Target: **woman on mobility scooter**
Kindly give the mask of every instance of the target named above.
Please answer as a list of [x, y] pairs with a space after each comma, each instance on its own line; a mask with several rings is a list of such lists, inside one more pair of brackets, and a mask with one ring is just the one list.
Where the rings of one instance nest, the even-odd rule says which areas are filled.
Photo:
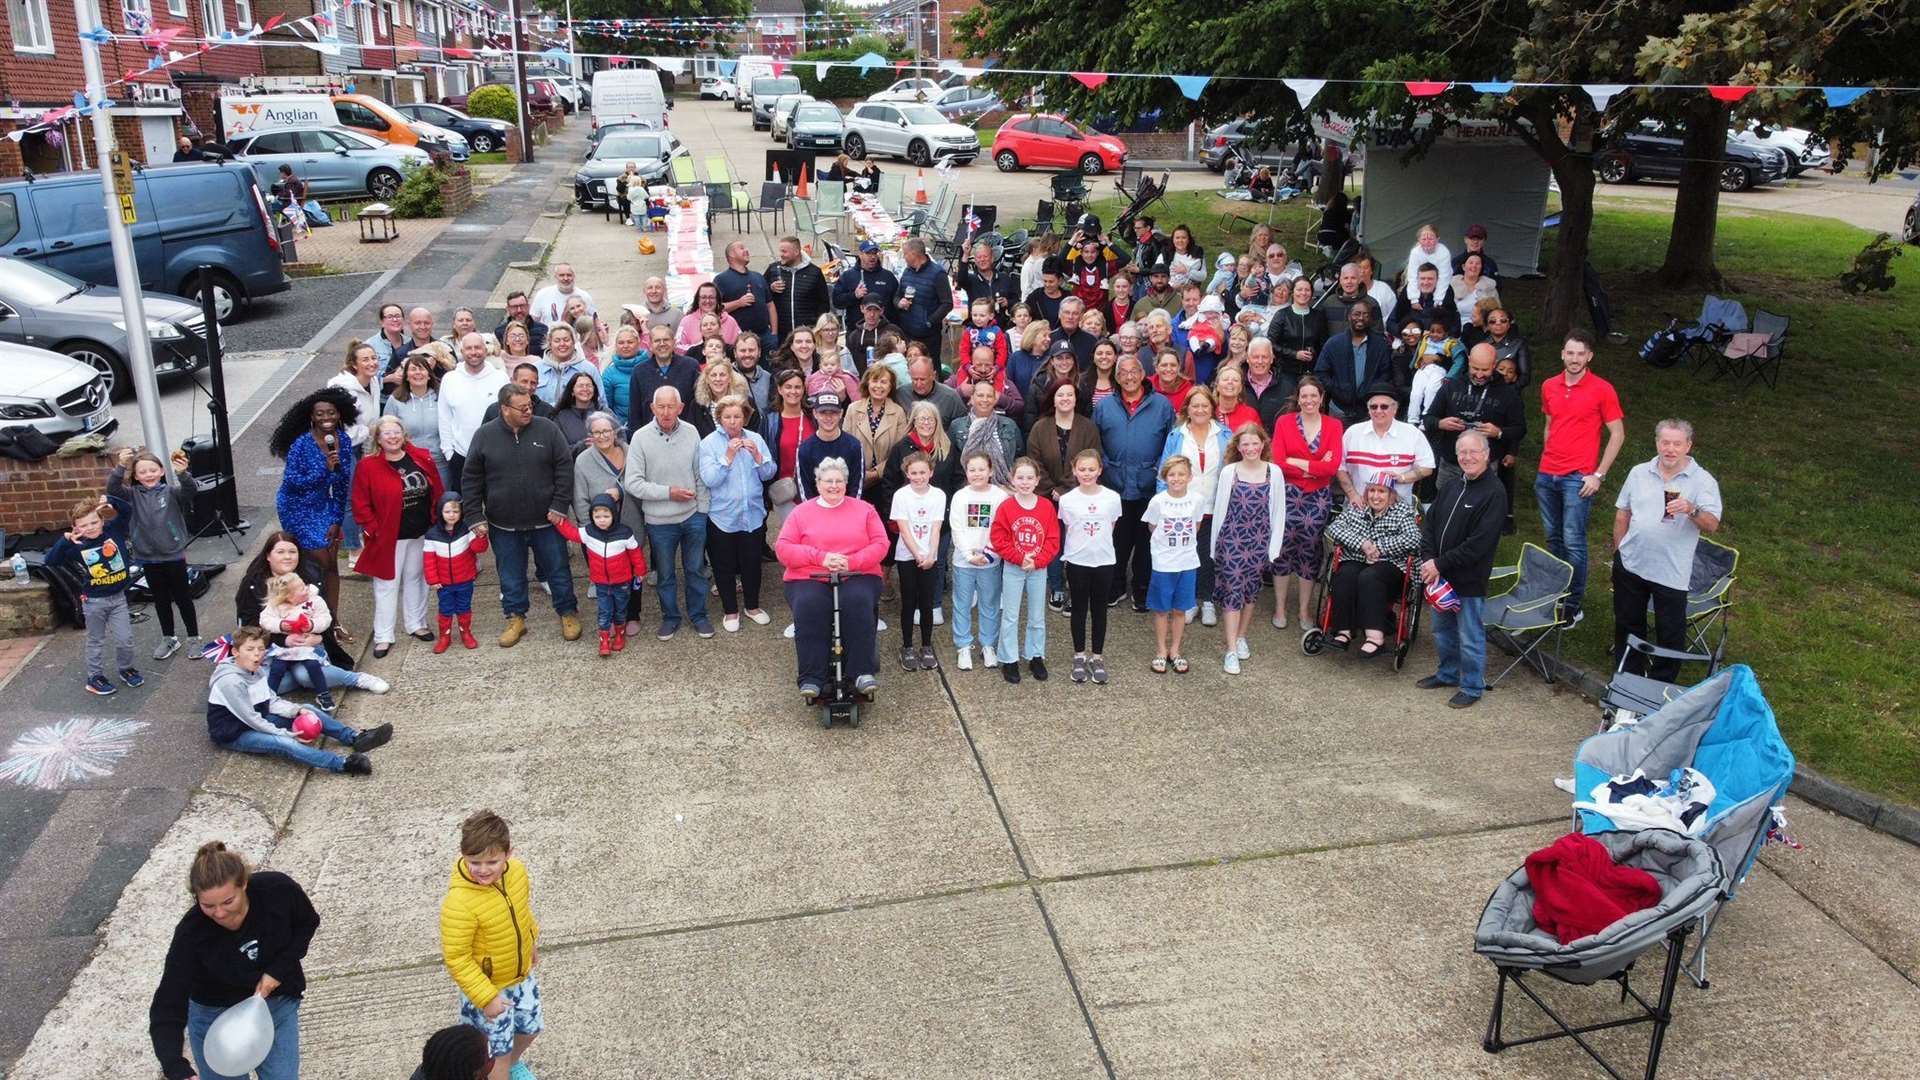
[[816, 467], [814, 477], [819, 496], [798, 504], [788, 516], [775, 543], [776, 555], [785, 567], [784, 588], [794, 618], [799, 690], [806, 704], [827, 704], [826, 722], [841, 713], [857, 723], [857, 702], [870, 701], [877, 689], [876, 625], [882, 560], [892, 545], [876, 512], [868, 501], [847, 498], [849, 467], [844, 460], [830, 456]]

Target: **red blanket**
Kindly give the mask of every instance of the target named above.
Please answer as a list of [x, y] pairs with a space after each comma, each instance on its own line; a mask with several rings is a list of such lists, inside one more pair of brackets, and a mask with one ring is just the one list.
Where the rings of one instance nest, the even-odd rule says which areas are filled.
[[1532, 913], [1539, 928], [1565, 944], [1599, 931], [1631, 913], [1656, 905], [1662, 897], [1661, 887], [1651, 875], [1639, 869], [1615, 864], [1607, 848], [1589, 836], [1571, 834], [1528, 856], [1524, 864], [1536, 898]]

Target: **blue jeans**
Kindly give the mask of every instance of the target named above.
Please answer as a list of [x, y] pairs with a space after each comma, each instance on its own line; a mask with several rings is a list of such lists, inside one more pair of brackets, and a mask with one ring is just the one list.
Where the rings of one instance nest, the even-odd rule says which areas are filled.
[[[697, 623], [708, 618], [707, 600], [709, 585], [705, 564], [705, 550], [707, 535], [707, 514], [697, 512], [681, 522], [661, 525], [648, 524], [645, 528], [652, 555], [650, 566], [657, 574], [657, 594], [664, 624], [676, 625], [681, 621], [680, 598], [676, 595], [681, 569], [685, 575], [686, 618]], [[676, 554], [681, 565], [676, 568]]]
[[556, 529], [550, 525], [531, 530], [491, 529], [488, 534], [500, 579], [503, 612], [507, 617], [525, 616], [529, 610], [527, 564], [530, 551], [541, 579], [548, 584], [556, 613], [566, 615], [576, 613], [578, 606], [572, 580], [567, 545]]
[[616, 585], [597, 585], [595, 591], [597, 610], [598, 629], [604, 632], [624, 623], [633, 586], [629, 584]]
[[[299, 1080], [299, 1048], [298, 999], [276, 995], [266, 999], [275, 1030], [272, 1046], [254, 1074], [260, 1080]], [[191, 1054], [199, 1080], [244, 1080], [215, 1072], [206, 1064], [203, 1054], [205, 1036], [212, 1023], [225, 1009], [188, 1000], [187, 1035]]]
[[[312, 767], [339, 773], [346, 766], [343, 755], [299, 742], [295, 739], [268, 734], [250, 728], [229, 742], [219, 744], [225, 749], [247, 753], [281, 756]], [[308, 708], [311, 713], [320, 718], [324, 735], [342, 744], [349, 744], [361, 733], [340, 723], [330, 715], [316, 708]], [[291, 719], [272, 715], [269, 720], [277, 726], [290, 731]]]
[[1592, 497], [1583, 497], [1579, 494], [1584, 474], [1576, 473], [1560, 476], [1538, 473], [1536, 477], [1535, 494], [1549, 551], [1573, 566], [1573, 575], [1567, 604], [1573, 610], [1581, 609], [1588, 575], [1588, 554], [1587, 531]]
[[[296, 664], [284, 669], [277, 678], [269, 667], [269, 687], [277, 694], [287, 689], [295, 687], [317, 690], [322, 688], [312, 684], [310, 670], [303, 664]], [[354, 672], [323, 662], [318, 666], [324, 677], [326, 688], [356, 687], [359, 683]]]
[[360, 551], [363, 545], [363, 532], [353, 515], [349, 513], [343, 516], [340, 527], [342, 533], [341, 550], [349, 552]]
[[1486, 642], [1483, 621], [1484, 597], [1459, 597], [1460, 610], [1451, 612], [1434, 610], [1434, 638], [1439, 661], [1436, 677], [1445, 684], [1458, 686], [1462, 692], [1477, 699], [1485, 693], [1485, 666]]
[[999, 637], [1000, 608], [1003, 574], [1002, 566], [973, 567], [962, 565], [953, 568], [952, 610], [949, 624], [956, 649], [970, 648], [974, 643], [972, 609], [977, 602], [979, 610], [978, 643], [987, 648], [995, 648]]
[[[1019, 660], [1044, 657], [1046, 646], [1046, 569], [1024, 570], [1016, 563], [1010, 561], [1003, 563], [998, 653], [1003, 664]], [[1020, 630], [1020, 616], [1023, 598], [1025, 609], [1025, 636], [1023, 648]]]

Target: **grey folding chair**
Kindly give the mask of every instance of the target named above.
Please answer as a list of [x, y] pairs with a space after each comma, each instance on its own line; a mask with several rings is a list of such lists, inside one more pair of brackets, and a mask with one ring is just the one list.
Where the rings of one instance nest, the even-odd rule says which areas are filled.
[[771, 215], [774, 232], [780, 231], [783, 215], [788, 198], [788, 188], [783, 182], [776, 180], [761, 183], [758, 204], [752, 208], [752, 217], [757, 218], [762, 215]]
[[1765, 381], [1769, 388], [1776, 388], [1782, 364], [1785, 343], [1790, 327], [1790, 318], [1756, 308], [1752, 323], [1752, 332], [1768, 334], [1769, 340], [1763, 351], [1745, 357], [1745, 373], [1748, 383], [1758, 380]]
[[820, 181], [817, 185], [817, 194], [814, 206], [815, 217], [823, 232], [830, 231], [837, 233], [849, 219], [845, 205], [846, 185], [844, 181]]
[[882, 205], [886, 208], [890, 215], [898, 219], [906, 213], [906, 188], [904, 175], [898, 172], [882, 173], [880, 178], [879, 193]]
[[710, 182], [703, 185], [707, 201], [706, 219], [710, 233], [714, 218], [721, 213], [727, 213], [734, 217], [734, 227], [738, 229], [738, 214], [735, 208], [731, 184], [723, 182]]
[[1562, 634], [1566, 626], [1559, 608], [1570, 592], [1574, 570], [1572, 565], [1533, 543], [1525, 543], [1519, 564], [1493, 568], [1491, 579], [1514, 577], [1513, 584], [1505, 592], [1487, 597], [1483, 612], [1483, 621], [1488, 637], [1517, 656], [1488, 686], [1495, 686], [1523, 662], [1531, 664], [1549, 684], [1555, 680], [1544, 659], [1546, 645], [1551, 642], [1553, 656], [1559, 657]]
[[1739, 554], [1737, 549], [1702, 536], [1696, 544], [1687, 597], [1687, 634], [1689, 647], [1695, 652], [1724, 657], [1731, 606], [1730, 589], [1736, 579]]

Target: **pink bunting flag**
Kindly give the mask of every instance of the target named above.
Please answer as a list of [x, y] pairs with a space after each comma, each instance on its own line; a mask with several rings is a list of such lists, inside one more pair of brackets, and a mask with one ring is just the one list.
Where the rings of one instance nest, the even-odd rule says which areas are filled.
[[1443, 81], [1407, 81], [1404, 86], [1410, 95], [1417, 98], [1437, 96], [1451, 86], [1451, 82]]
[[269, 18], [262, 26], [263, 31], [270, 31], [277, 27], [284, 19], [284, 15], [276, 14]]
[[777, 78], [781, 77], [789, 65], [782, 61], [776, 60], [771, 65], [771, 69], [772, 77]]
[[1757, 88], [1751, 85], [1745, 86], [1726, 85], [1728, 86], [1709, 86], [1709, 93], [1715, 100], [1728, 103], [1737, 102]]
[[450, 57], [458, 59], [473, 59], [475, 55], [473, 51], [468, 49], [455, 47], [446, 47], [443, 51]]
[[893, 61], [896, 72], [903, 72], [909, 64], [911, 60], [904, 59]]
[[151, 49], [162, 49], [174, 39], [185, 32], [186, 27], [169, 27], [148, 34], [142, 37], [141, 43]]
[[123, 81], [131, 81], [135, 79], [139, 73], [139, 72], [133, 69], [128, 69], [123, 76]]
[[1070, 72], [1071, 77], [1090, 90], [1096, 90], [1109, 79], [1108, 73], [1078, 72]]

